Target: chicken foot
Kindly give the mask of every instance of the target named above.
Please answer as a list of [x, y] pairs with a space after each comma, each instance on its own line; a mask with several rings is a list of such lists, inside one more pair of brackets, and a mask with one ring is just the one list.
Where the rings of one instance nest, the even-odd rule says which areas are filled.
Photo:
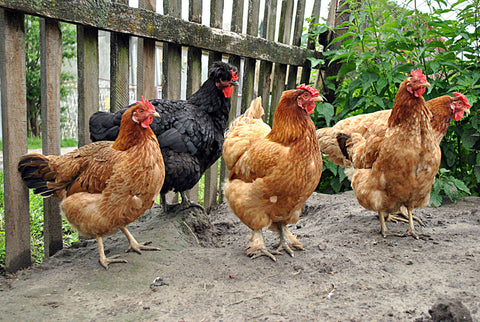
[[99, 261], [102, 266], [106, 269], [108, 269], [109, 264], [114, 263], [127, 263], [128, 261], [124, 259], [115, 259], [120, 255], [116, 255], [108, 258], [105, 255], [103, 242], [103, 238], [99, 236], [97, 236], [97, 242], [99, 254]]
[[403, 235], [404, 237], [409, 236], [411, 236], [415, 238], [416, 239], [429, 239], [430, 237], [430, 235], [426, 234], [421, 234], [416, 232], [414, 225], [414, 217], [411, 209], [408, 209], [407, 211], [408, 217], [409, 227], [406, 234]]
[[[400, 214], [405, 218], [400, 218], [392, 214], [388, 214], [387, 221], [395, 222], [399, 221], [409, 223], [407, 210], [403, 205], [400, 209], [399, 214]], [[425, 226], [422, 220], [416, 216], [412, 215], [413, 216], [413, 220], [417, 221], [421, 226]]]
[[165, 197], [165, 194], [161, 193], [161, 201], [163, 212], [165, 213], [173, 211], [183, 210], [192, 207], [196, 207], [200, 208], [203, 212], [205, 212], [204, 208], [199, 204], [191, 201], [188, 197], [187, 193], [186, 191], [182, 191], [181, 193], [180, 191], [181, 199], [182, 199], [180, 203], [172, 204], [168, 204]]
[[386, 216], [388, 219], [389, 215], [389, 214], [385, 212], [379, 212], [378, 216], [379, 216], [380, 221], [381, 225], [381, 233], [384, 238], [388, 237], [386, 236], [392, 236], [403, 237], [406, 235], [402, 234], [392, 233], [388, 231], [385, 220]]
[[266, 256], [276, 262], [276, 257], [272, 254], [281, 255], [281, 253], [277, 251], [271, 251], [266, 248], [264, 241], [262, 230], [258, 229], [253, 231], [249, 239], [250, 243], [246, 250], [246, 254], [253, 259], [257, 258], [261, 256]]
[[125, 251], [128, 252], [132, 250], [138, 253], [139, 254], [141, 254], [141, 250], [150, 250], [159, 251], [162, 249], [155, 247], [149, 246], [145, 246], [147, 245], [151, 243], [151, 242], [138, 243], [130, 232], [124, 227], [120, 228], [120, 229], [125, 235], [129, 241], [129, 248]]
[[303, 250], [303, 243], [299, 242], [296, 238], [288, 229], [285, 225], [279, 222], [277, 224], [279, 232], [280, 242], [278, 247], [276, 251], [281, 253], [281, 250], [285, 250], [291, 257], [294, 257], [294, 252], [291, 247], [301, 250]]

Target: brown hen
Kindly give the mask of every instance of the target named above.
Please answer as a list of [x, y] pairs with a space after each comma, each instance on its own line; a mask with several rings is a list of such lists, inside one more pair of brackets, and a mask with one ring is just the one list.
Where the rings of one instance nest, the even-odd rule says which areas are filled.
[[[276, 108], [272, 128], [262, 121], [263, 110], [260, 99], [255, 100], [251, 107], [231, 124], [226, 134], [222, 155], [230, 172], [224, 188], [226, 198], [232, 210], [244, 224], [253, 230], [246, 253], [253, 258], [264, 255], [276, 260], [272, 253], [279, 254], [282, 249], [286, 250], [290, 255], [294, 255], [292, 248], [303, 249], [303, 244], [287, 229], [287, 225], [297, 222], [305, 202], [318, 185], [322, 171], [322, 160], [313, 122], [309, 115], [313, 112], [316, 102], [321, 100], [317, 90], [309, 86], [302, 85], [297, 89], [283, 92], [280, 102]], [[262, 230], [265, 226], [280, 234], [280, 243], [276, 251], [269, 251], [265, 246]]]
[[154, 116], [158, 116], [153, 106], [144, 100], [129, 108], [122, 117], [119, 137], [113, 142], [100, 142], [89, 144], [67, 154], [58, 156], [53, 155], [47, 156], [38, 153], [26, 154], [20, 160], [18, 168], [26, 185], [37, 193], [45, 197], [56, 195], [61, 201], [61, 209], [66, 218], [82, 235], [97, 239], [100, 264], [107, 269], [110, 263], [126, 262], [126, 260], [105, 257], [102, 237], [115, 233], [119, 229], [124, 233], [129, 241], [129, 249], [141, 254], [141, 250], [159, 250], [159, 248], [144, 246], [148, 243], [139, 244], [125, 226], [135, 221], [147, 210], [151, 208], [163, 184], [165, 173], [162, 155], [156, 137], [149, 126]]

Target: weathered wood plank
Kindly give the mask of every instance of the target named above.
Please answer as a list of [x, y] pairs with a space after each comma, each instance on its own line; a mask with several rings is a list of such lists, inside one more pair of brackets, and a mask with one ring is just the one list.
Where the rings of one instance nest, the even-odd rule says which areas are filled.
[[[41, 70], [41, 98], [42, 132], [42, 146], [43, 154], [48, 155], [60, 155], [60, 140], [61, 136], [60, 127], [60, 91], [62, 59], [62, 36], [59, 21], [50, 19], [40, 19]], [[51, 256], [63, 248], [62, 227], [62, 221], [59, 201], [54, 198], [48, 198], [44, 200], [44, 251], [45, 257]]]
[[[297, 9], [295, 17], [294, 30], [292, 41], [292, 45], [297, 46], [301, 46], [301, 38], [303, 30], [303, 26], [305, 13], [305, 0], [297, 0]], [[297, 79], [298, 67], [296, 66], [289, 66], [289, 73], [287, 83], [287, 88], [290, 89], [295, 88], [297, 83]]]
[[[142, 38], [138, 38], [137, 49], [137, 100], [141, 100], [142, 96], [146, 99], [151, 99], [155, 98], [155, 40], [147, 38]], [[139, 7], [148, 10], [155, 11], [156, 5], [156, 0], [139, 0]]]
[[[265, 121], [271, 124], [271, 120], [269, 120], [270, 100], [271, 91], [272, 83], [272, 79], [273, 63], [268, 61], [261, 61], [260, 64], [259, 80], [258, 91], [258, 95], [262, 97], [262, 103], [265, 113], [263, 117], [264, 121]], [[263, 24], [263, 32], [262, 37], [272, 41], [274, 40], [276, 22], [277, 4], [277, 0], [267, 0], [265, 4], [265, 8]]]
[[[110, 39], [110, 111], [114, 112], [128, 105], [129, 101], [129, 43], [130, 39], [129, 35], [116, 32], [112, 32]], [[114, 0], [120, 3], [126, 5], [128, 4], [128, 0]]]
[[17, 169], [17, 165], [21, 156], [27, 152], [27, 127], [26, 78], [24, 13], [0, 9], [0, 76], [2, 81], [1, 88], [2, 133], [3, 143], [4, 177], [5, 237], [5, 263], [7, 272], [13, 272], [31, 265], [30, 238], [30, 224], [28, 190], [22, 181]]
[[[272, 95], [272, 99], [270, 111], [270, 120], [274, 121], [273, 118], [275, 111], [276, 105], [278, 104], [283, 91], [285, 90], [285, 85], [287, 70], [287, 65], [280, 63], [276, 63], [274, 69], [274, 77]], [[292, 0], [283, 0], [281, 4], [281, 10], [279, 27], [278, 40], [280, 42], [288, 43], [290, 36], [288, 27], [292, 25], [293, 5]]]
[[[186, 97], [188, 98], [200, 88], [202, 80], [202, 65], [201, 61], [202, 53], [201, 49], [192, 47], [188, 48], [187, 59], [187, 80]], [[200, 23], [202, 22], [202, 0], [189, 0], [189, 20], [193, 22]], [[194, 187], [187, 192], [188, 196], [192, 202], [198, 202], [199, 196], [199, 184], [197, 183]]]
[[318, 58], [322, 58], [321, 54], [314, 51], [274, 42], [249, 35], [235, 33], [224, 30], [220, 30], [166, 15], [160, 15], [143, 9], [133, 8], [117, 3], [104, 0], [78, 0], [66, 1], [44, 0], [40, 1], [20, 0], [0, 0], [0, 7], [21, 10], [33, 15], [43, 16], [74, 23], [96, 27], [109, 31], [119, 32], [141, 37], [151, 38], [161, 41], [196, 47], [207, 50], [212, 50], [225, 53], [286, 64], [299, 66], [303, 65], [307, 57], [314, 56]]
[[[214, 205], [217, 203], [218, 185], [218, 172], [219, 164], [218, 160], [205, 172], [204, 199], [204, 206], [207, 211]], [[223, 22], [223, 0], [212, 0], [211, 3], [211, 9], [210, 26], [217, 28], [222, 28]], [[213, 64], [214, 62], [222, 59], [222, 53], [218, 51], [211, 51], [209, 54], [209, 66]]]
[[[310, 23], [308, 29], [309, 33], [311, 31], [319, 21], [320, 14], [321, 8], [321, 0], [315, 0], [311, 16], [309, 16], [313, 18]], [[302, 68], [301, 83], [304, 83], [309, 84], [310, 82], [311, 68], [311, 63], [308, 59]], [[308, 38], [307, 43], [307, 48], [313, 50], [315, 50], [315, 44], [316, 40], [311, 38]], [[321, 73], [320, 69], [318, 72]]]
[[[246, 58], [244, 62], [244, 70], [242, 91], [242, 95], [241, 112], [243, 113], [249, 106], [253, 98], [254, 92], [255, 73], [256, 65], [256, 60], [253, 58]], [[258, 35], [259, 12], [260, 6], [260, 2], [255, 0], [249, 0], [248, 5], [248, 15], [247, 34], [254, 36]]]
[[[181, 46], [174, 43], [163, 43], [162, 81], [162, 98], [167, 99], [181, 99], [181, 71], [182, 67], [181, 54]], [[180, 17], [181, 13], [181, 0], [164, 0], [163, 5], [164, 14], [170, 17]], [[170, 191], [166, 196], [167, 202], [174, 203], [178, 202], [178, 194]]]
[[99, 109], [99, 88], [98, 84], [99, 72], [98, 32], [95, 27], [77, 26], [77, 63], [78, 85], [78, 145], [81, 146], [91, 143], [89, 132], [89, 117]]

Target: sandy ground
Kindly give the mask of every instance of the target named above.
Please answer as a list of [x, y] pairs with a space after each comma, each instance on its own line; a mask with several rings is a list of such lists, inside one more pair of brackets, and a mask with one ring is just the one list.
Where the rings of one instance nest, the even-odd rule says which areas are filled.
[[[480, 198], [470, 197], [440, 207], [417, 210], [416, 214], [423, 219], [425, 226], [419, 231], [432, 236], [428, 240], [396, 237], [383, 238], [379, 233], [380, 224], [374, 213], [363, 209], [350, 192], [337, 195], [313, 194], [307, 202], [299, 222], [290, 229], [305, 246], [305, 251], [295, 251], [295, 258], [288, 255], [278, 256], [276, 263], [266, 257], [251, 259], [243, 252], [250, 232], [230, 211], [226, 205], [221, 205], [206, 215], [194, 209], [174, 214], [163, 214], [157, 206], [129, 228], [139, 241], [150, 241], [164, 250], [156, 252], [124, 253], [128, 245], [125, 237], [120, 233], [104, 239], [107, 256], [118, 254], [128, 260], [128, 264], [112, 264], [108, 271], [99, 266], [96, 242], [92, 240], [79, 242], [72, 248], [63, 250], [37, 267], [22, 271], [12, 278], [0, 279], [0, 320], [11, 321], [69, 320], [174, 321], [235, 321], [244, 320], [305, 321], [430, 321], [435, 314], [434, 305], [440, 301], [454, 301], [465, 310], [463, 316], [471, 315], [472, 321], [480, 321]], [[406, 223], [387, 223], [392, 232], [406, 232]], [[274, 247], [278, 238], [271, 232], [265, 234], [267, 247]]]

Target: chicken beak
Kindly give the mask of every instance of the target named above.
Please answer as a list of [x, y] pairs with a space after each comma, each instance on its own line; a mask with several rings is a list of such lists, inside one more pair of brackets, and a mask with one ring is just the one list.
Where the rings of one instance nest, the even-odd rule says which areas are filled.
[[430, 87], [431, 86], [429, 82], [428, 81], [424, 81], [426, 82], [421, 85], [423, 87]]
[[152, 113], [151, 116], [154, 117], [160, 117], [160, 114], [159, 116], [158, 111], [157, 113], [156, 111]]
[[232, 81], [231, 80], [230, 85], [235, 86], [239, 86], [239, 85], [238, 81]]
[[467, 108], [463, 110], [465, 113], [470, 114], [470, 108]]
[[313, 101], [318, 102], [323, 102], [324, 100], [321, 96], [317, 96], [313, 98]]

